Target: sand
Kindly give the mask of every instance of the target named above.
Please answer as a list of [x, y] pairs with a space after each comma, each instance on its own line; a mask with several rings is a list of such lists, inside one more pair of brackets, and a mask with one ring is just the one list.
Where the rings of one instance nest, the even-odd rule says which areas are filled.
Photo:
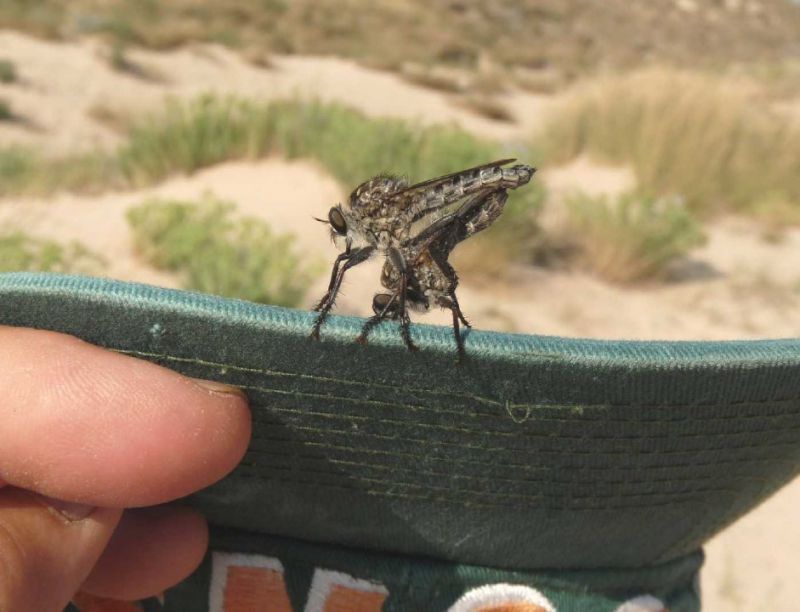
[[[552, 101], [525, 93], [509, 94], [506, 101], [519, 121], [511, 124], [483, 119], [454, 104], [446, 94], [420, 88], [391, 75], [332, 58], [278, 57], [267, 70], [247, 63], [222, 47], [202, 46], [166, 53], [134, 52], [129, 58], [147, 78], [112, 70], [101, 46], [93, 42], [62, 44], [40, 41], [12, 32], [0, 32], [0, 57], [11, 59], [19, 67], [20, 83], [0, 86], [0, 93], [24, 119], [22, 123], [0, 125], [0, 144], [19, 143], [45, 147], [53, 153], [115, 144], [121, 137], [98, 117], [103, 110], [138, 112], [160, 108], [165, 97], [190, 98], [206, 91], [267, 99], [292, 95], [342, 101], [370, 115], [401, 117], [424, 123], [455, 122], [481, 136], [503, 139], [524, 138], [535, 127]], [[708, 241], [674, 270], [670, 281], [627, 288], [612, 286], [584, 274], [517, 266], [490, 282], [464, 272], [459, 297], [465, 312], [478, 328], [597, 338], [679, 339], [723, 339], [798, 336], [800, 332], [798, 273], [800, 266], [800, 231], [790, 229], [778, 243], [766, 240], [761, 230], [745, 219], [728, 218], [707, 227]], [[135, 255], [125, 217], [126, 209], [151, 197], [196, 199], [207, 193], [236, 202], [240, 214], [266, 219], [276, 230], [295, 233], [299, 253], [329, 263], [336, 253], [324, 227], [312, 220], [346, 196], [342, 189], [321, 167], [308, 161], [268, 160], [225, 163], [189, 176], [177, 176], [151, 188], [89, 197], [64, 194], [45, 199], [11, 198], [0, 201], [0, 222], [4, 228], [20, 227], [37, 236], [79, 241], [109, 258], [108, 276], [166, 286], [179, 286], [180, 279], [145, 266]], [[708, 610], [793, 610], [800, 595], [796, 577], [800, 572], [800, 521], [796, 521], [800, 496], [799, 480], [711, 541], [702, 582]], [[557, 196], [578, 188], [598, 193], [619, 193], [633, 184], [629, 169], [601, 167], [583, 159], [539, 176]], [[372, 262], [351, 272], [338, 305], [338, 312], [365, 315], [377, 286], [379, 262]], [[323, 291], [326, 280], [321, 276], [306, 296], [309, 307]], [[426, 323], [449, 323], [447, 313], [432, 313], [423, 319]]]

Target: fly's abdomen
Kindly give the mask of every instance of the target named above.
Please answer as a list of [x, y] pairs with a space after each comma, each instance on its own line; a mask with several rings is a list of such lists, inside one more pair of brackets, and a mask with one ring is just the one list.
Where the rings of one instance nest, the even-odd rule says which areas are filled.
[[488, 188], [501, 189], [514, 189], [527, 184], [535, 173], [535, 169], [527, 165], [517, 165], [508, 168], [496, 167], [485, 167], [457, 174], [442, 183], [434, 185], [418, 194], [415, 208], [417, 213], [447, 206], [458, 201], [463, 198]]

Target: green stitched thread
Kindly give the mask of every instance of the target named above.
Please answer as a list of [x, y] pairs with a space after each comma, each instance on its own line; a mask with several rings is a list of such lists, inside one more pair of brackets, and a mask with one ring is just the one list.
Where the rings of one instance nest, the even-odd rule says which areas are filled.
[[[295, 439], [268, 437], [260, 435], [254, 435], [254, 440], [261, 441], [297, 444], [320, 447], [331, 450], [346, 451], [352, 453], [414, 459], [420, 458], [418, 453], [359, 448], [347, 446], [307, 441], [299, 441]], [[690, 467], [695, 468], [758, 463], [794, 466], [796, 462], [788, 459], [772, 458], [737, 458], [739, 459], [721, 460], [714, 462], [694, 462], [675, 464], [660, 464], [648, 467], [652, 470], [663, 469], [674, 469]], [[552, 470], [552, 465], [548, 464], [538, 466], [508, 462], [492, 462], [492, 466], [524, 471], [533, 471]], [[625, 466], [601, 467], [582, 465], [571, 465], [569, 470], [594, 470], [605, 472], [610, 470], [621, 471], [641, 472], [643, 468], [639, 466]], [[450, 465], [474, 465], [482, 467], [486, 466], [485, 461], [445, 457], [428, 456], [425, 460], [446, 462]], [[250, 449], [261, 454], [271, 454], [267, 449]]]
[[[676, 504], [681, 505], [692, 505], [707, 507], [711, 505], [709, 501], [693, 498], [680, 500], [676, 499], [665, 502], [638, 504], [626, 502], [620, 505], [609, 504], [600, 506], [566, 506], [531, 504], [530, 503], [521, 505], [496, 503], [471, 499], [454, 499], [450, 496], [433, 496], [421, 494], [405, 493], [399, 493], [377, 489], [368, 489], [325, 482], [295, 478], [286, 479], [256, 474], [232, 474], [233, 477], [262, 480], [264, 479], [284, 484], [314, 487], [316, 489], [321, 487], [339, 489], [378, 497], [421, 500], [451, 505], [490, 508], [514, 508], [528, 510], [540, 510], [564, 512], [593, 512], [610, 510], [668, 508], [674, 509]], [[480, 497], [494, 497], [495, 494], [482, 493]]]
[[[278, 466], [269, 464], [259, 466], [258, 470], [267, 470], [271, 469], [329, 476], [336, 476], [395, 487], [404, 487], [435, 491], [445, 491], [450, 493], [474, 496], [488, 496], [522, 500], [535, 500], [550, 499], [562, 497], [572, 500], [589, 500], [606, 499], [598, 495], [578, 495], [571, 492], [564, 496], [560, 496], [553, 493], [515, 493], [488, 491], [480, 489], [471, 489], [429, 484], [421, 484], [393, 479], [376, 478], [355, 474], [338, 474], [334, 472], [323, 470], [316, 470], [305, 468], [299, 469], [293, 466]], [[653, 497], [668, 498], [700, 493], [734, 493], [733, 489], [718, 487], [699, 487], [683, 491], [656, 493], [626, 493], [614, 491], [607, 498], [611, 499], [622, 498], [649, 498]], [[760, 483], [769, 483], [766, 479], [753, 477], [748, 480]], [[322, 480], [319, 484], [324, 485], [328, 480]], [[625, 503], [619, 507], [626, 507]], [[567, 483], [571, 485], [577, 483]]]
[[[619, 403], [609, 402], [597, 404], [583, 403], [578, 405], [564, 404], [544, 404], [510, 403], [470, 394], [432, 390], [410, 386], [405, 387], [345, 379], [341, 379], [255, 368], [249, 368], [226, 363], [183, 357], [160, 353], [155, 353], [111, 347], [104, 348], [125, 354], [175, 361], [245, 372], [293, 378], [307, 379], [324, 382], [335, 382], [372, 388], [383, 388], [395, 391], [407, 391], [433, 394], [448, 397], [457, 397], [507, 409], [577, 409], [639, 408], [703, 408], [786, 403], [800, 403], [800, 396], [795, 397], [758, 400], [743, 400], [720, 403], [707, 402], [650, 404], [646, 403]], [[457, 415], [463, 412], [451, 411]], [[691, 420], [697, 420], [693, 415]], [[631, 419], [639, 422], [641, 419]]]
[[[524, 433], [474, 429], [433, 423], [409, 422], [405, 420], [363, 415], [355, 415], [263, 405], [268, 411], [313, 416], [330, 419], [353, 420], [395, 425], [401, 425], [405, 427], [471, 434], [507, 437], [515, 439], [526, 438], [557, 438], [561, 440], [638, 440], [710, 438], [725, 438], [737, 435], [749, 435], [761, 433], [771, 433], [777, 431], [800, 431], [800, 425], [790, 427], [783, 425], [779, 427], [762, 429], [748, 429], [740, 431], [712, 432], [695, 434], [687, 433], [672, 433], [655, 435], [649, 434], [603, 436], [595, 433], [577, 436], [558, 432], [539, 432], [527, 430]], [[350, 401], [358, 403], [375, 403], [375, 400], [361, 400], [336, 396], [295, 391], [288, 391], [250, 385], [237, 385], [242, 389], [262, 391], [262, 392], [340, 401]], [[405, 405], [385, 402], [379, 403], [400, 407]]]
[[[648, 470], [664, 470], [690, 467], [697, 468], [756, 463], [779, 464], [794, 466], [794, 461], [783, 459], [751, 459], [722, 460], [715, 462], [697, 462], [677, 464], [661, 464], [649, 466]], [[699, 481], [708, 481], [707, 477], [682, 477], [676, 480], [655, 478], [642, 481], [604, 481], [595, 477], [590, 480], [558, 481], [548, 477], [546, 481], [565, 484], [571, 482], [586, 484], [633, 484], [672, 483]], [[301, 460], [320, 460], [330, 463], [338, 463], [395, 470], [402, 470], [425, 473], [421, 468], [405, 468], [394, 464], [390, 466], [359, 461], [336, 460], [323, 455], [305, 455], [295, 453], [291, 455]], [[641, 472], [643, 468], [634, 466], [605, 466], [571, 465], [569, 471], [594, 471], [605, 473], [609, 471], [622, 472]], [[518, 471], [541, 472], [553, 471], [554, 467], [550, 464], [534, 465], [497, 462], [490, 465], [495, 468], [507, 468]], [[388, 455], [392, 457], [419, 458], [417, 453], [395, 453], [342, 446], [331, 445], [326, 447], [332, 450], [343, 450], [359, 453]], [[441, 461], [453, 466], [473, 464], [480, 467], [487, 467], [485, 461], [475, 460], [465, 460], [453, 458], [429, 456], [425, 461]], [[287, 456], [284, 452], [258, 448], [254, 449], [259, 454], [281, 456]], [[433, 474], [451, 477], [460, 477], [451, 471]], [[538, 482], [538, 479], [524, 479], [512, 479], [515, 483], [520, 480]], [[283, 440], [304, 445], [309, 443], [293, 440]], [[757, 479], [760, 477], [744, 474], [745, 478]], [[501, 479], [500, 475], [486, 478]], [[243, 461], [242, 464], [256, 466]]]
[[[610, 450], [590, 450], [570, 449], [570, 454], [598, 456], [610, 456], [619, 455], [632, 456], [646, 454], [670, 455], [675, 454], [693, 454], [725, 450], [755, 449], [789, 447], [793, 448], [797, 446], [797, 442], [770, 442], [753, 445], [741, 445], [716, 447], [706, 446], [690, 449], [628, 449], [616, 451]], [[416, 438], [399, 435], [388, 435], [362, 431], [356, 432], [345, 430], [307, 426], [293, 425], [292, 430], [357, 437], [368, 437], [391, 441], [399, 441], [426, 444], [430, 446], [431, 439]], [[557, 449], [527, 448], [510, 448], [506, 446], [495, 447], [476, 444], [450, 442], [441, 440], [435, 440], [436, 445], [452, 446], [461, 449], [472, 449], [487, 452], [506, 452], [510, 450], [516, 453], [529, 453], [533, 455], [550, 454], [562, 455], [564, 451]], [[743, 435], [749, 432], [740, 432], [734, 435]], [[561, 436], [551, 436], [556, 439]]]
[[[613, 486], [625, 485], [630, 486], [661, 484], [683, 484], [693, 482], [706, 482], [710, 479], [703, 477], [683, 477], [679, 479], [665, 478], [654, 478], [643, 480], [630, 480], [626, 479], [610, 480], [594, 477], [589, 480], [559, 480], [550, 476], [546, 478], [516, 478], [494, 475], [459, 474], [452, 471], [439, 471], [418, 467], [406, 467], [399, 465], [389, 465], [329, 458], [321, 455], [304, 455], [293, 453], [291, 459], [321, 462], [337, 465], [397, 472], [422, 473], [430, 476], [462, 479], [494, 481], [506, 481], [512, 483], [526, 482], [531, 483], [548, 483], [560, 485]], [[737, 479], [743, 479], [755, 482], [770, 483], [767, 479], [757, 475], [737, 475]], [[256, 454], [287, 458], [287, 453], [258, 449]], [[603, 473], [608, 472], [609, 468], [599, 468], [588, 466], [570, 468], [570, 471], [579, 471], [592, 469]], [[260, 469], [264, 465], [243, 461], [239, 464], [255, 469]], [[552, 472], [554, 468], [542, 466], [534, 469], [538, 472]], [[335, 476], [342, 476], [337, 472], [323, 472], [317, 469], [317, 473], [328, 473]], [[641, 468], [628, 468], [624, 471], [641, 472]], [[294, 469], [300, 472], [311, 471], [303, 467]], [[614, 467], [612, 471], [623, 471], [621, 467]], [[705, 464], [714, 467], [718, 464]], [[474, 462], [480, 465], [485, 465], [481, 462]], [[438, 458], [441, 460], [451, 462], [446, 459]]]

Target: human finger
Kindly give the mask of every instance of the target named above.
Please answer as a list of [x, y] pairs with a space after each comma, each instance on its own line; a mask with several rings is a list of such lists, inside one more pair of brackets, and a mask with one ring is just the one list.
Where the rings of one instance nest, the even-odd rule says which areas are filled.
[[119, 600], [134, 600], [143, 599], [160, 593], [176, 584], [192, 573], [202, 561], [208, 544], [208, 526], [201, 514], [189, 508], [174, 506], [159, 507], [126, 511], [108, 545], [81, 589], [96, 596]]
[[245, 396], [233, 388], [188, 378], [152, 363], [110, 351], [63, 334], [20, 328], [0, 327], [0, 478], [18, 487], [34, 490], [52, 497], [104, 507], [150, 506], [187, 495], [218, 480], [234, 468], [246, 450], [250, 435], [250, 417]]
[[89, 574], [108, 542], [121, 514], [120, 510], [96, 508], [51, 500], [27, 491], [6, 486], [0, 493], [0, 610], [24, 610], [34, 612], [61, 611]]

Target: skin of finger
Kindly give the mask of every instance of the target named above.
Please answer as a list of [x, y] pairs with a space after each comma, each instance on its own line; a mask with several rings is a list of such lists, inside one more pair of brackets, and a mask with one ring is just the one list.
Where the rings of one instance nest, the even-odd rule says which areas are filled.
[[109, 544], [81, 589], [96, 596], [120, 600], [137, 600], [156, 595], [173, 586], [191, 574], [203, 560], [208, 544], [208, 527], [204, 517], [190, 508], [164, 506], [156, 508], [126, 511]]
[[148, 506], [179, 498], [217, 481], [234, 468], [244, 454], [250, 438], [250, 414], [244, 394], [212, 392], [169, 369], [147, 362], [100, 348], [65, 334], [0, 326], [0, 478], [16, 486], [37, 491], [49, 496], [104, 507]]
[[87, 518], [71, 522], [47, 506], [32, 493], [7, 486], [0, 494], [0, 610], [23, 610], [32, 612], [62, 610], [86, 578], [100, 556], [120, 518], [121, 510], [96, 508]]

